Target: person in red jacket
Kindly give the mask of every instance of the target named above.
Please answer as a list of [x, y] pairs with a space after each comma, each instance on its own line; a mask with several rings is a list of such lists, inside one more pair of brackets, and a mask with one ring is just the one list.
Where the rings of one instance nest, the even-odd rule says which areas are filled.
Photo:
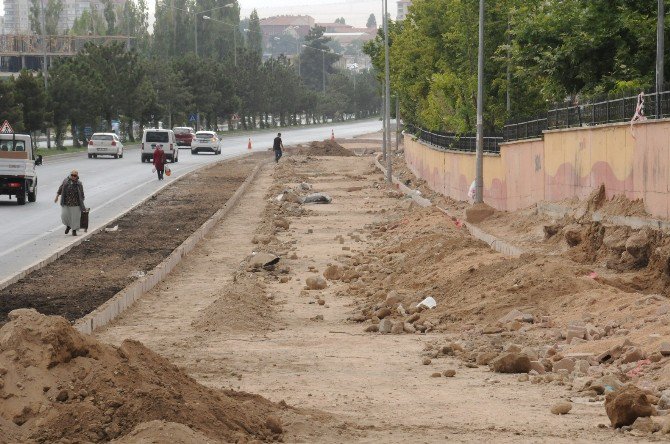
[[155, 146], [155, 150], [153, 154], [153, 164], [158, 176], [158, 180], [163, 180], [164, 171], [166, 158], [161, 144]]

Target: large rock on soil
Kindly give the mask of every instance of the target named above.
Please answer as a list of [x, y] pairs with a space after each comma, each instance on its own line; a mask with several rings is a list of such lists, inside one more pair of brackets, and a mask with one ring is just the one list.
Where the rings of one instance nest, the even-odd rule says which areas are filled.
[[327, 283], [325, 279], [319, 276], [313, 276], [306, 279], [306, 286], [311, 290], [317, 290], [324, 289], [327, 287]]
[[644, 392], [631, 384], [618, 390], [608, 393], [606, 397], [605, 404], [606, 412], [611, 422], [612, 427], [617, 428], [624, 426], [632, 425], [638, 417], [647, 417], [652, 415], [653, 409]]
[[502, 355], [493, 361], [492, 360], [491, 366], [494, 372], [501, 373], [528, 373], [531, 369], [531, 361], [527, 355], [518, 353], [507, 353]]
[[566, 241], [569, 246], [573, 247], [581, 243], [583, 239], [582, 234], [582, 229], [581, 225], [577, 224], [572, 224], [567, 226], [563, 229], [563, 233]]

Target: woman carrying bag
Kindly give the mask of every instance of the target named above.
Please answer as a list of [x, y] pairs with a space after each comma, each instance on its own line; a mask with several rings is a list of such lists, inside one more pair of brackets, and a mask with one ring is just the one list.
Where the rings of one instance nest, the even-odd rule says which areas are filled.
[[58, 190], [54, 202], [58, 203], [60, 197], [61, 213], [61, 217], [62, 223], [66, 226], [65, 235], [72, 229], [72, 235], [77, 237], [77, 232], [80, 228], [82, 212], [86, 210], [84, 203], [85, 196], [84, 195], [83, 185], [79, 178], [77, 170], [73, 170], [68, 177], [64, 179]]
[[162, 145], [158, 144], [155, 148], [153, 155], [153, 161], [154, 169], [157, 173], [158, 177], [158, 180], [163, 180], [163, 176], [165, 168], [165, 163], [166, 159], [164, 151], [162, 148]]

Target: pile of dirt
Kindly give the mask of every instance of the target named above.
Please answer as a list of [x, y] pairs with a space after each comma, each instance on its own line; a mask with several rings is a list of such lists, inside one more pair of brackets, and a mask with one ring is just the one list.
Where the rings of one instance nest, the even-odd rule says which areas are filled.
[[[365, 302], [359, 307], [360, 313], [355, 316], [358, 320], [374, 322], [387, 307], [391, 311], [385, 316], [403, 324], [410, 322], [415, 329], [446, 331], [459, 331], [465, 324], [492, 324], [512, 308], [519, 307], [539, 318], [555, 311], [562, 306], [580, 307], [581, 303], [574, 295], [599, 287], [598, 283], [587, 277], [593, 268], [557, 257], [526, 255], [519, 258], [508, 258], [491, 250], [487, 244], [476, 240], [437, 209], [427, 208], [404, 213], [400, 219], [372, 228], [372, 235], [379, 239], [379, 244], [373, 250], [353, 258], [343, 271], [343, 280], [351, 282], [346, 292], [360, 296]], [[429, 311], [416, 308], [418, 303], [429, 296], [437, 301], [437, 307]], [[389, 303], [389, 293], [395, 294]]]
[[273, 297], [267, 291], [265, 283], [252, 274], [241, 270], [235, 274], [233, 282], [221, 289], [215, 302], [202, 311], [199, 317], [193, 324], [196, 329], [204, 331], [231, 332], [251, 331], [261, 333], [272, 329], [276, 323]]
[[[117, 221], [118, 229], [113, 232], [102, 231], [92, 236], [49, 265], [28, 275], [16, 283], [0, 291], [0, 325], [7, 320], [7, 314], [16, 308], [34, 308], [45, 314], [63, 316], [72, 321], [82, 317], [94, 310], [139, 277], [150, 271], [227, 202], [257, 164], [268, 155], [264, 153], [241, 159], [226, 161], [193, 173], [161, 191], [146, 202]], [[165, 226], [165, 220], [171, 220], [171, 230], [156, 228]]]
[[315, 141], [310, 143], [308, 147], [299, 146], [291, 151], [292, 154], [319, 156], [343, 156], [347, 157], [356, 155], [353, 152], [343, 147], [337, 142], [330, 140], [325, 140], [321, 142]]
[[[3, 431], [19, 441], [52, 442], [63, 439], [72, 441], [97, 442], [121, 438], [143, 423], [153, 421], [165, 421], [181, 424], [212, 440], [232, 442], [242, 439], [272, 440], [279, 437], [274, 413], [281, 408], [259, 396], [204, 387], [166, 360], [136, 341], [126, 340], [118, 348], [101, 343], [91, 337], [80, 334], [62, 317], [41, 315], [31, 308], [10, 312], [10, 321], [0, 329], [0, 419], [15, 426]], [[144, 425], [134, 431], [138, 436], [153, 425]], [[177, 426], [186, 435], [191, 434], [185, 427]], [[138, 442], [130, 438], [125, 442]]]

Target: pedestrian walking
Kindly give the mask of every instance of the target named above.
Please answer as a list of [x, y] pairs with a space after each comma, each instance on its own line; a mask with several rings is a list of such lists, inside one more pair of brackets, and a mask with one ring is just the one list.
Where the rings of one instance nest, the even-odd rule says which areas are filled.
[[277, 137], [274, 139], [273, 148], [275, 156], [275, 160], [277, 164], [282, 156], [283, 144], [281, 137], [281, 133], [278, 133]]
[[80, 227], [82, 211], [85, 211], [84, 200], [85, 199], [83, 185], [79, 179], [78, 170], [73, 170], [68, 177], [65, 178], [58, 190], [54, 202], [58, 203], [60, 198], [61, 212], [61, 218], [62, 222], [66, 227], [65, 234], [68, 234], [72, 229], [72, 235], [77, 237], [77, 231]]
[[158, 180], [163, 180], [165, 166], [165, 162], [166, 158], [162, 145], [158, 144], [155, 148], [153, 155], [153, 164], [158, 176]]

